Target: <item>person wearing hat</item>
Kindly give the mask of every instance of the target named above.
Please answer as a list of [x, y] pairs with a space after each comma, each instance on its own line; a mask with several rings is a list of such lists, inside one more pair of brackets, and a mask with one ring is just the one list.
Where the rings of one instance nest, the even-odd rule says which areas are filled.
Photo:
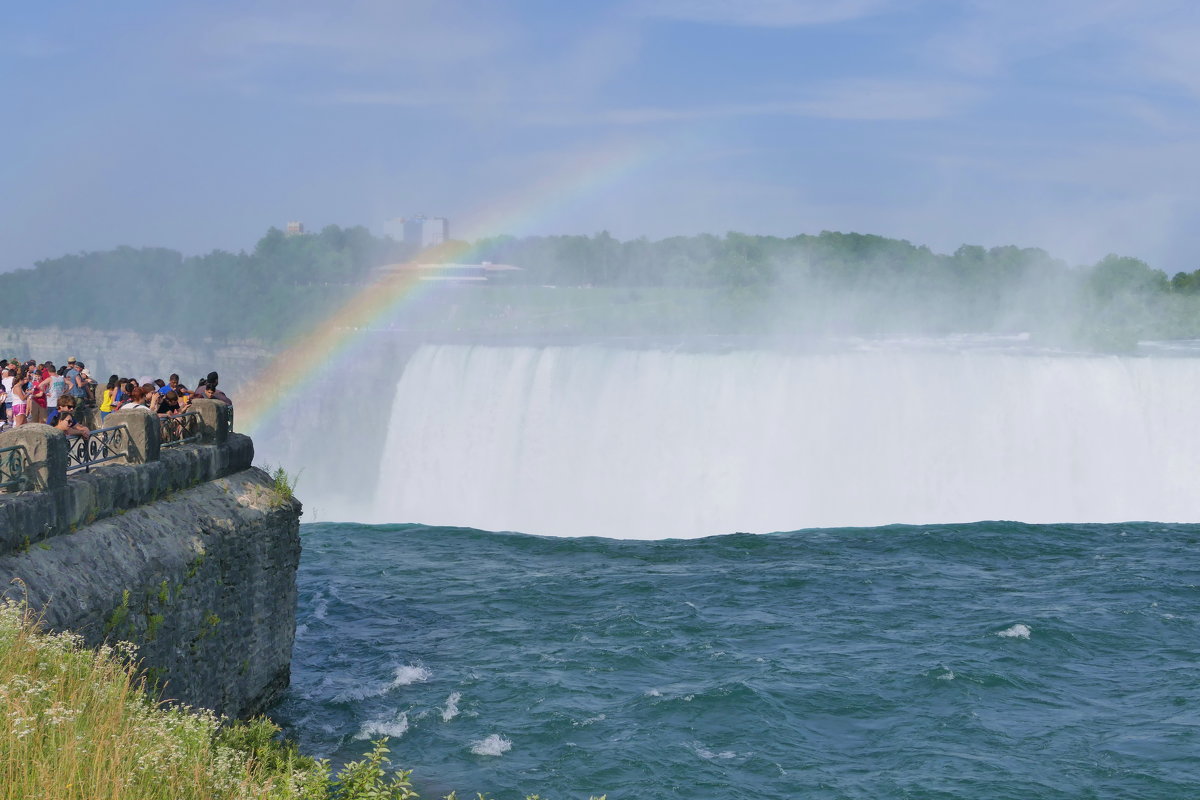
[[81, 375], [81, 367], [78, 363], [75, 357], [68, 358], [67, 371], [65, 374], [66, 388], [66, 394], [72, 397], [77, 404], [81, 403], [87, 396], [84, 382]]

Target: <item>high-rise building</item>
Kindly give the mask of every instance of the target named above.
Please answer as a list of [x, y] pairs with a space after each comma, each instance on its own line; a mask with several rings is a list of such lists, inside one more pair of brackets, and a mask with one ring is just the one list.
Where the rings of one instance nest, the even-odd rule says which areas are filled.
[[402, 220], [403, 224], [403, 234], [405, 243], [422, 249], [441, 244], [449, 240], [449, 224], [447, 219], [443, 217], [426, 218], [423, 214], [419, 216]]
[[305, 232], [304, 223], [297, 221], [289, 221], [286, 225], [285, 233], [290, 236], [301, 235]]

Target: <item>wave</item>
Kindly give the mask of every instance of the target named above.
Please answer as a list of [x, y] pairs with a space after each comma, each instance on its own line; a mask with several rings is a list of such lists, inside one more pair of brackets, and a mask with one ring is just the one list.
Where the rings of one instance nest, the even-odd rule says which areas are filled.
[[484, 756], [499, 756], [510, 750], [512, 746], [512, 742], [499, 734], [491, 734], [484, 739], [472, 743], [471, 752], [477, 755]]
[[459, 714], [458, 702], [461, 698], [461, 693], [457, 692], [452, 692], [448, 697], [441, 713], [441, 717], [444, 722], [448, 722]]
[[343, 690], [335, 694], [333, 699], [337, 702], [361, 701], [373, 697], [379, 697], [385, 695], [395, 689], [413, 684], [427, 681], [433, 674], [423, 666], [409, 665], [402, 665], [394, 669], [392, 680], [385, 683], [360, 682], [353, 688]]
[[369, 740], [384, 736], [394, 738], [401, 738], [410, 728], [407, 712], [401, 712], [391, 719], [373, 720], [364, 723], [354, 737], [357, 740]]
[[388, 689], [409, 685], [414, 683], [427, 681], [432, 675], [429, 670], [421, 666], [406, 665], [395, 668], [393, 681], [388, 685]]
[[1000, 637], [1008, 638], [1029, 639], [1032, 632], [1031, 628], [1021, 623], [1017, 623], [995, 634]]

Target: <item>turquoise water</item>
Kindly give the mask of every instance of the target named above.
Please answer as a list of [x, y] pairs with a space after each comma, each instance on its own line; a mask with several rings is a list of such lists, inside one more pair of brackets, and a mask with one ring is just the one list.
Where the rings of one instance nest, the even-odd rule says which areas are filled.
[[674, 541], [549, 538], [417, 525], [305, 524], [292, 689], [274, 715], [308, 752], [342, 760], [359, 756], [372, 738], [391, 733], [394, 761], [410, 768], [422, 796], [486, 791], [504, 799], [535, 792], [557, 800], [607, 793], [609, 798], [1182, 798], [1200, 796], [1200, 524], [1036, 525], [988, 521], [978, 524], [819, 530]]

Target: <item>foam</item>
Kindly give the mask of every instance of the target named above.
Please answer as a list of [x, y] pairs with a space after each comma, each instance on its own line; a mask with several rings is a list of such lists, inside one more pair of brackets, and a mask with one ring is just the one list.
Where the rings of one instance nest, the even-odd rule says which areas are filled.
[[715, 752], [701, 746], [697, 746], [695, 750], [698, 755], [707, 760], [722, 760], [735, 758], [737, 754], [731, 751], [725, 751]]
[[478, 741], [472, 743], [471, 753], [482, 756], [499, 756], [511, 749], [512, 745], [511, 741], [498, 734], [492, 734], [482, 740]]
[[404, 665], [394, 669], [393, 680], [385, 684], [360, 684], [354, 687], [337, 693], [333, 698], [335, 702], [359, 701], [372, 697], [382, 696], [394, 689], [415, 683], [427, 681], [433, 674], [424, 667], [412, 665]]
[[430, 671], [422, 666], [410, 665], [404, 665], [395, 669], [393, 681], [389, 684], [388, 688], [395, 688], [408, 685], [415, 683], [427, 681], [432, 675]]
[[400, 738], [408, 731], [409, 727], [407, 712], [401, 712], [391, 720], [374, 720], [364, 723], [354, 738], [358, 740], [374, 739], [383, 736], [394, 738]]
[[1029, 627], [1021, 623], [1017, 623], [1002, 631], [997, 632], [996, 635], [1001, 637], [1010, 638], [1029, 639], [1032, 631]]
[[457, 692], [452, 692], [448, 697], [444, 708], [441, 713], [441, 718], [445, 723], [457, 716], [459, 712], [458, 706], [458, 702], [461, 698], [461, 693]]

